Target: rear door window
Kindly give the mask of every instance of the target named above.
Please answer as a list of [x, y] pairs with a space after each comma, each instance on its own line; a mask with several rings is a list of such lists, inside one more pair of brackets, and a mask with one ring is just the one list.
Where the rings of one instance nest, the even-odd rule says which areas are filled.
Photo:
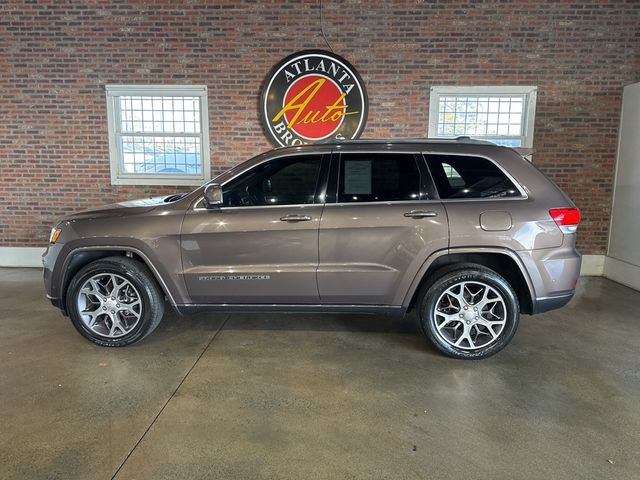
[[396, 153], [347, 153], [340, 155], [340, 160], [338, 194], [338, 202], [364, 202], [420, 200], [421, 174], [414, 154]]
[[513, 198], [522, 196], [519, 190], [506, 174], [493, 162], [485, 158], [472, 156], [450, 155], [439, 155], [431, 154], [425, 156], [435, 184], [441, 199], [472, 198]]

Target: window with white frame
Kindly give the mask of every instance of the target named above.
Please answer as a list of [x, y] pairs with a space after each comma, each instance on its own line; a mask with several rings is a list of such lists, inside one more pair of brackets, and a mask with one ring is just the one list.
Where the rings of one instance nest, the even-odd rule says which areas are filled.
[[431, 88], [429, 116], [429, 137], [454, 138], [460, 136], [468, 136], [475, 139], [490, 141], [497, 144], [514, 147], [532, 147], [533, 139], [537, 86], [487, 86], [483, 87], [437, 86]]
[[210, 168], [207, 105], [207, 87], [203, 85], [192, 86], [168, 85], [107, 85], [106, 87], [112, 184], [185, 185], [196, 185], [210, 179]]

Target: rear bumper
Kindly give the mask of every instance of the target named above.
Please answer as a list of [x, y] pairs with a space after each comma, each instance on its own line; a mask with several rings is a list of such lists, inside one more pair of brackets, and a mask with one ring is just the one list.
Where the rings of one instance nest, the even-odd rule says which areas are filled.
[[570, 302], [574, 295], [574, 290], [569, 293], [561, 295], [557, 295], [546, 297], [537, 298], [533, 303], [533, 307], [532, 314], [537, 314], [546, 312], [552, 310], [558, 309], [564, 306]]
[[518, 252], [521, 259], [529, 275], [533, 288], [532, 315], [563, 307], [572, 299], [580, 275], [581, 263], [581, 255], [575, 248], [575, 234], [567, 237], [562, 246], [554, 248], [539, 249], [528, 251]]

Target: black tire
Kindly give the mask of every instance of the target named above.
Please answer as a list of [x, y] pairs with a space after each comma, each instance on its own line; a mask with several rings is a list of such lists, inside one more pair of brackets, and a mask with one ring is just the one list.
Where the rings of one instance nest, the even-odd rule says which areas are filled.
[[[450, 357], [461, 359], [483, 359], [495, 354], [504, 348], [512, 339], [517, 329], [520, 311], [517, 296], [509, 283], [495, 271], [481, 265], [470, 263], [447, 266], [434, 273], [433, 279], [423, 287], [418, 300], [418, 314], [422, 330], [431, 343], [441, 352]], [[450, 299], [442, 295], [450, 288], [454, 288], [462, 282], [473, 282], [468, 285], [482, 294], [481, 284], [489, 286], [502, 298], [503, 304], [494, 301], [491, 305], [497, 304], [499, 317], [503, 317], [504, 325], [494, 339], [490, 333], [490, 330], [481, 324], [484, 317], [495, 319], [486, 312], [474, 318], [481, 321], [464, 318], [467, 313], [455, 298]], [[464, 316], [461, 320], [451, 320], [450, 323], [455, 327], [452, 334], [451, 329], [441, 333], [435, 323], [442, 318], [443, 305], [450, 308], [451, 317], [460, 314]], [[463, 338], [459, 347], [454, 345], [463, 335], [455, 336], [465, 329], [465, 322], [469, 327], [469, 331], [476, 334], [477, 347], [469, 340]], [[469, 310], [468, 315], [474, 315], [474, 297], [468, 296], [469, 302], [464, 302]], [[446, 304], [436, 305], [437, 301], [444, 302], [446, 298]], [[435, 307], [439, 307], [437, 316]], [[473, 326], [478, 321], [478, 327]]]
[[[129, 345], [140, 341], [152, 332], [159, 325], [164, 313], [164, 296], [148, 268], [140, 262], [127, 257], [119, 256], [100, 259], [86, 265], [74, 276], [67, 291], [66, 300], [67, 307], [72, 323], [79, 333], [97, 345], [111, 347], [117, 347]], [[83, 319], [78, 306], [80, 290], [88, 280], [99, 274], [114, 274], [123, 279], [127, 280], [135, 289], [140, 298], [140, 307], [136, 309], [140, 317], [130, 331], [124, 333], [125, 328], [119, 332], [120, 336], [113, 338], [98, 333], [90, 329]], [[102, 317], [103, 324], [105, 318], [110, 321], [107, 317]]]

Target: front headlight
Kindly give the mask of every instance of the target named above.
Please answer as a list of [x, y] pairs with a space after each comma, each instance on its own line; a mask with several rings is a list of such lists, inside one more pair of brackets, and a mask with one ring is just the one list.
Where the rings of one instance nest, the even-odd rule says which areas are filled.
[[55, 227], [51, 229], [51, 231], [49, 241], [50, 244], [55, 244], [58, 239], [61, 232], [61, 229], [57, 227]]

